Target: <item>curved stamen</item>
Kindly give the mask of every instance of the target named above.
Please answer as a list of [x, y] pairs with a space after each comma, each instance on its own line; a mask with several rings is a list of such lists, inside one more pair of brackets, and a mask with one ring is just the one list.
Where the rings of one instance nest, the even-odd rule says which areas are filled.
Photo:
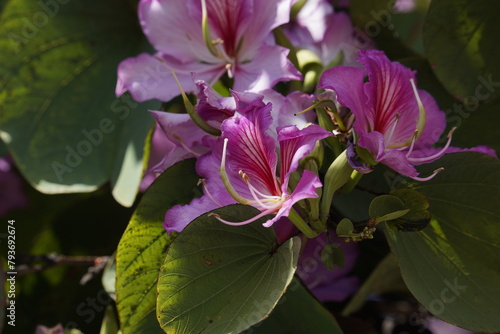
[[276, 203], [278, 204], [274, 207], [264, 211], [257, 215], [247, 220], [240, 222], [232, 222], [222, 219], [219, 215], [214, 213], [211, 213], [207, 216], [214, 217], [223, 223], [233, 226], [239, 226], [248, 224], [261, 218], [265, 216], [273, 213], [277, 211], [281, 205], [283, 203]]
[[[418, 134], [416, 139], [418, 139], [423, 132], [425, 126], [426, 120], [426, 114], [425, 109], [419, 95], [414, 81], [412, 77], [410, 80], [415, 97], [416, 98], [419, 110], [419, 116], [416, 130]], [[408, 144], [405, 146], [408, 146], [409, 142]]]
[[223, 150], [220, 169], [220, 174], [224, 185], [229, 194], [238, 202], [241, 204], [247, 205], [251, 204], [249, 200], [243, 197], [234, 189], [228, 176], [226, 171], [225, 160], [226, 162], [227, 148], [228, 138], [225, 138], [224, 141]]
[[207, 185], [205, 181], [205, 179], [199, 179], [197, 185], [198, 185], [202, 184], [205, 191], [205, 193], [209, 198], [210, 199], [217, 205], [221, 207], [223, 206], [213, 197], [209, 190]]
[[[266, 195], [262, 193], [258, 190], [251, 184], [250, 179], [247, 174], [240, 170], [239, 173], [240, 176], [244, 181], [247, 185], [249, 190], [252, 195], [252, 196], [255, 201], [256, 202], [251, 204], [258, 204], [263, 208], [268, 209], [272, 207], [264, 203], [265, 202], [269, 202], [274, 203], [278, 202], [282, 198], [278, 196], [272, 196]], [[258, 195], [260, 195], [265, 199], [260, 199]]]
[[202, 18], [202, 34], [206, 45], [211, 54], [215, 56], [219, 56], [218, 55], [217, 51], [213, 44], [208, 25], [208, 15], [207, 11], [206, 0], [201, 0]]
[[413, 136], [413, 139], [411, 143], [410, 147], [406, 155], [407, 159], [409, 157], [413, 150], [416, 139], [418, 135], [417, 131], [416, 130]]
[[245, 173], [240, 170], [239, 173], [240, 177], [244, 180], [247, 185], [250, 192], [252, 196], [256, 203], [257, 204], [266, 209], [268, 209], [271, 207], [265, 204], [260, 200], [255, 192], [255, 189], [252, 185], [251, 187], [250, 181], [248, 177]]
[[178, 136], [174, 134], [172, 137], [173, 138], [188, 152], [192, 154], [196, 157], [199, 157], [201, 154], [198, 153], [193, 150], [184, 143], [183, 139]]
[[[388, 133], [388, 136], [386, 140], [387, 143], [390, 143], [394, 134], [395, 130], [400, 118], [400, 114], [398, 112], [395, 116], [395, 118], [396, 118], [391, 127]], [[399, 147], [399, 145], [390, 145], [385, 148], [394, 148]]]
[[412, 177], [412, 179], [423, 182], [423, 181], [427, 181], [433, 178], [440, 172], [444, 170], [444, 168], [442, 167], [433, 171], [433, 173], [429, 176], [424, 178], [418, 177]]
[[453, 132], [456, 130], [456, 126], [450, 130], [450, 131], [447, 136], [448, 140], [446, 144], [441, 150], [434, 154], [433, 155], [422, 158], [416, 158], [408, 157], [408, 161], [412, 163], [424, 163], [429, 160], [429, 162], [438, 158], [445, 154], [445, 152], [448, 148], [450, 145], [452, 137]]

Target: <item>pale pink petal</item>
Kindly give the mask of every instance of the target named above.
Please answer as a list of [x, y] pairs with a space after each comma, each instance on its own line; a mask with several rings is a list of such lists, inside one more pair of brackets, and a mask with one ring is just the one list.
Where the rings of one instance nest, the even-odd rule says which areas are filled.
[[[250, 23], [247, 26], [242, 36], [243, 40], [240, 51], [242, 55], [258, 56], [260, 46], [266, 42], [273, 29], [288, 22], [289, 21], [291, 5], [291, 0], [253, 0], [253, 11]], [[244, 59], [240, 59], [242, 62]]]
[[240, 59], [240, 63], [236, 64], [236, 70], [234, 84], [234, 90], [239, 91], [246, 91], [258, 92], [272, 87], [277, 83], [281, 81], [298, 80], [302, 78], [301, 74], [294, 67], [287, 57], [289, 50], [279, 46], [263, 45], [258, 51], [253, 59], [248, 59], [247, 63], [244, 59]]
[[164, 171], [179, 161], [186, 159], [200, 156], [209, 151], [209, 148], [204, 144], [203, 140], [207, 133], [202, 130], [193, 122], [188, 114], [172, 113], [157, 111], [149, 111], [156, 119], [168, 140], [174, 145], [168, 152], [157, 166], [152, 169], [159, 174]]
[[155, 49], [161, 52], [172, 56], [186, 63], [193, 62], [203, 59], [207, 61], [213, 60], [214, 57], [210, 54], [203, 39], [201, 24], [201, 15], [197, 15], [188, 9], [187, 1], [153, 0], [141, 0], [139, 7], [139, 16], [141, 25], [146, 36]]
[[422, 133], [419, 138], [415, 143], [415, 147], [424, 147], [432, 145], [438, 141], [446, 127], [446, 116], [444, 112], [439, 109], [439, 107], [433, 97], [427, 92], [423, 90], [418, 90], [419, 95], [425, 110], [426, 114], [426, 122]]
[[[158, 99], [163, 101], [167, 101], [180, 94], [178, 86], [171, 74], [171, 68], [167, 67], [165, 63], [153, 56], [144, 53], [132, 58], [127, 58], [119, 64], [118, 71], [118, 79], [116, 89], [116, 95], [119, 96], [128, 91], [136, 101], [140, 102], [152, 99]], [[185, 75], [179, 74], [178, 78], [185, 91], [194, 91], [195, 87], [191, 75]]]

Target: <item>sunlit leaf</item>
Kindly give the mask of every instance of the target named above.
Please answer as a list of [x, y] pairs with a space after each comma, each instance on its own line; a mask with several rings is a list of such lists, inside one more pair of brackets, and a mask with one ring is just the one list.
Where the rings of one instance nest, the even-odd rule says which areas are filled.
[[431, 2], [424, 27], [424, 44], [428, 59], [436, 75], [450, 93], [466, 103], [469, 107], [491, 99], [500, 96], [500, 66], [498, 60], [500, 56], [500, 50], [497, 46], [498, 37], [500, 33], [500, 26], [498, 22], [498, 13], [500, 9], [500, 2], [488, 0], [442, 0]]
[[245, 334], [308, 334], [312, 333], [317, 334], [341, 334], [343, 333], [332, 314], [317, 301], [307, 290], [298, 279], [294, 279], [281, 299], [276, 307], [268, 318], [262, 322], [250, 328]]
[[[189, 333], [238, 333], [259, 322], [271, 312], [291, 281], [296, 268], [300, 246], [300, 239], [292, 238], [279, 246], [273, 228], [266, 228], [261, 225], [269, 218], [264, 217], [250, 224], [239, 226], [230, 226], [222, 223], [214, 217], [204, 214], [193, 221], [176, 237], [170, 246], [159, 276], [158, 290], [157, 314], [161, 327], [168, 333], [174, 334]], [[251, 206], [231, 205], [213, 211], [228, 221], [242, 221], [253, 217], [260, 212]]]
[[121, 324], [121, 329], [124, 334], [131, 333], [163, 333], [156, 320], [156, 287], [159, 271], [164, 259], [167, 248], [171, 241], [163, 226], [164, 215], [167, 209], [178, 202], [188, 202], [193, 196], [193, 190], [198, 182], [194, 166], [194, 161], [188, 160], [175, 165], [162, 174], [150, 187], [145, 193], [124, 234], [118, 246], [116, 261], [116, 284], [117, 306]]
[[148, 47], [138, 25], [135, 8], [118, 0], [88, 2], [83, 0], [60, 1], [8, 0], [1, 15], [0, 40], [0, 137], [5, 141], [23, 175], [39, 190], [46, 193], [77, 192], [92, 191], [109, 180], [117, 189], [112, 193], [121, 204], [130, 206], [133, 202], [141, 177], [144, 140], [153, 120], [146, 110], [155, 107], [156, 103], [137, 104], [128, 96], [114, 97], [117, 64], [123, 59], [136, 54]]
[[500, 277], [498, 266], [500, 262], [500, 208], [498, 201], [500, 190], [500, 160], [474, 153], [457, 153], [448, 155], [424, 168], [423, 172], [428, 173], [439, 166], [446, 168], [432, 180], [417, 184], [415, 188], [428, 198], [433, 219], [430, 225], [422, 231], [405, 233], [386, 229], [387, 239], [402, 271], [402, 275], [408, 287], [415, 296], [431, 313], [448, 322], [478, 332], [495, 332], [500, 330], [500, 319], [497, 315], [497, 311], [500, 307], [500, 293], [497, 287]]

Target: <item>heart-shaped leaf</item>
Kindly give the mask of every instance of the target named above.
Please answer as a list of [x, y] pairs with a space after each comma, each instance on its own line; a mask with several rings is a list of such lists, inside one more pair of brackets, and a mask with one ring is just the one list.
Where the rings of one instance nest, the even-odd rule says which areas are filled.
[[[279, 246], [273, 229], [263, 227], [266, 217], [244, 226], [231, 226], [224, 224], [211, 215], [203, 214], [188, 225], [174, 240], [170, 246], [159, 276], [158, 290], [157, 314], [161, 327], [168, 333], [174, 334], [191, 333], [239, 333], [264, 319], [273, 309], [291, 281], [296, 268], [301, 239], [292, 238]], [[230, 221], [241, 221], [249, 219], [261, 212], [251, 206], [231, 205], [212, 211]]]

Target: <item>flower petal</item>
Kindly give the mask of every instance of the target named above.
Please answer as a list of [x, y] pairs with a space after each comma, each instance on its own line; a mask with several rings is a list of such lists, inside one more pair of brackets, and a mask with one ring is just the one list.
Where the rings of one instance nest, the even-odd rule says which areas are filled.
[[320, 196], [317, 193], [316, 189], [321, 187], [322, 184], [317, 175], [312, 172], [308, 170], [304, 170], [301, 179], [292, 193], [286, 200], [273, 218], [264, 223], [263, 226], [267, 227], [271, 226], [282, 217], [287, 217], [294, 204], [301, 200], [308, 198], [316, 198]]
[[364, 91], [364, 71], [358, 68], [342, 66], [338, 66], [325, 71], [320, 78], [319, 88], [335, 90], [338, 102], [350, 109], [356, 117], [354, 128], [359, 135], [369, 132], [373, 123], [373, 106], [368, 107], [366, 103], [367, 97]]
[[[213, 126], [220, 129], [220, 124], [225, 119], [234, 115], [236, 108], [236, 102], [234, 97], [223, 97], [204, 81], [198, 79], [195, 83], [198, 88], [196, 110], [202, 118]], [[216, 125], [214, 123], [209, 121], [215, 121]]]
[[[241, 38], [244, 39], [238, 54], [245, 55], [256, 56], [260, 53], [259, 48], [264, 44], [271, 34], [273, 29], [289, 21], [292, 0], [253, 0], [252, 16], [242, 33]], [[244, 17], [240, 19], [247, 24], [247, 21], [243, 21]], [[240, 59], [242, 62], [244, 59]]]
[[469, 152], [475, 152], [491, 156], [491, 157], [498, 158], [496, 151], [492, 148], [484, 145], [479, 145], [481, 146], [476, 146], [471, 148], [467, 148], [449, 147], [446, 151], [446, 153]]
[[[171, 69], [164, 63], [157, 58], [148, 54], [143, 53], [133, 58], [128, 58], [121, 62], [118, 67], [118, 79], [116, 89], [116, 95], [119, 96], [128, 91], [136, 101], [140, 102], [152, 99], [158, 99], [163, 101], [167, 101], [180, 94], [177, 84], [171, 74]], [[179, 74], [178, 78], [185, 91], [193, 91], [195, 88], [191, 75], [183, 75]]]
[[199, 158], [196, 164], [197, 173], [206, 180], [206, 187], [203, 188], [204, 195], [200, 198], [196, 198], [186, 205], [175, 205], [166, 212], [164, 222], [164, 226], [168, 233], [174, 232], [180, 232], [193, 220], [199, 216], [207, 212], [223, 206], [237, 203], [227, 192], [221, 180], [219, 172], [220, 160], [220, 154], [216, 154], [208, 153]]
[[278, 196], [282, 193], [277, 183], [275, 174], [276, 170], [277, 159], [275, 151], [274, 139], [265, 133], [272, 121], [270, 114], [271, 105], [262, 103], [259, 107], [251, 105], [247, 106], [240, 102], [237, 105], [243, 105], [234, 116], [224, 121], [222, 125], [222, 139], [228, 138], [227, 151], [228, 176], [235, 181], [233, 185], [242, 183], [241, 178], [238, 174], [240, 170], [248, 176], [253, 186], [258, 190], [267, 195]]
[[187, 1], [151, 0], [141, 0], [138, 9], [140, 22], [144, 32], [150, 42], [156, 50], [174, 57], [186, 63], [192, 62], [202, 59], [208, 61], [214, 58], [207, 49], [202, 35], [201, 16], [190, 9]]
[[[368, 98], [367, 105], [371, 107], [369, 109], [373, 114], [373, 123], [370, 124], [369, 131], [377, 131], [383, 134], [386, 139], [386, 146], [397, 144], [402, 144], [412, 137], [415, 131], [419, 114], [417, 102], [411, 84], [410, 79], [415, 79], [415, 72], [404, 66], [396, 62], [391, 62], [382, 51], [374, 50], [363, 50], [359, 52], [359, 61], [366, 69], [369, 80], [364, 86], [365, 93]], [[393, 126], [396, 121], [398, 126]]]
[[240, 59], [240, 63], [237, 65], [235, 73], [234, 88], [237, 91], [247, 91], [258, 92], [272, 87], [277, 83], [281, 81], [296, 80], [300, 80], [302, 77], [300, 73], [287, 58], [289, 50], [280, 46], [266, 45], [262, 45], [257, 51], [253, 58], [249, 59]]
[[277, 129], [278, 135], [278, 140], [280, 144], [280, 153], [281, 163], [280, 174], [283, 192], [287, 191], [289, 175], [298, 168], [299, 160], [311, 153], [317, 141], [330, 136], [334, 135], [321, 127], [314, 124], [299, 130], [296, 126], [290, 126], [282, 127]]
[[193, 122], [188, 114], [171, 113], [158, 111], [150, 111], [157, 121], [167, 138], [174, 146], [154, 169], [155, 172], [160, 173], [164, 171], [176, 163], [182, 160], [194, 157], [199, 157], [205, 153], [210, 149], [204, 144], [203, 139], [208, 135]]
[[385, 154], [380, 158], [379, 162], [389, 167], [395, 171], [401, 174], [412, 178], [416, 178], [419, 174], [416, 170], [414, 166], [408, 160], [405, 152], [395, 150], [391, 150]]

